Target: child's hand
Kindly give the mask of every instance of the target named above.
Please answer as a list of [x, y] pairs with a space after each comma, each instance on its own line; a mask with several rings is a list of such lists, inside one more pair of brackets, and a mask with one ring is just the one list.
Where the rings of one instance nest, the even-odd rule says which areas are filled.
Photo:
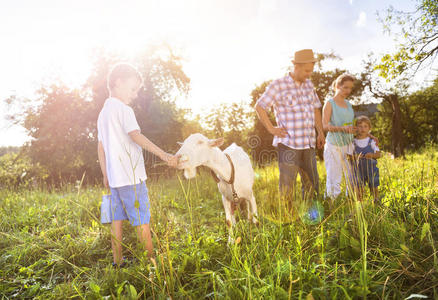
[[368, 159], [372, 159], [373, 158], [373, 154], [371, 153], [367, 153], [363, 156]]
[[168, 165], [169, 166], [175, 168], [178, 166], [179, 156], [168, 154], [167, 153], [165, 160]]

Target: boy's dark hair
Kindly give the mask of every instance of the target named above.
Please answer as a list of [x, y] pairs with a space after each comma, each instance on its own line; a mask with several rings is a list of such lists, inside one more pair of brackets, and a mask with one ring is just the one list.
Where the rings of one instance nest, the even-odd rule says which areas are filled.
[[373, 126], [371, 126], [371, 122], [370, 120], [367, 116], [363, 115], [362, 116], [358, 116], [356, 120], [356, 124], [359, 125], [361, 123], [367, 123], [370, 128]]
[[141, 75], [135, 67], [130, 64], [126, 63], [118, 63], [112, 67], [108, 75], [107, 80], [107, 87], [110, 92], [113, 87], [114, 87], [117, 80], [120, 79], [127, 79], [133, 77], [137, 78], [140, 82], [144, 82]]

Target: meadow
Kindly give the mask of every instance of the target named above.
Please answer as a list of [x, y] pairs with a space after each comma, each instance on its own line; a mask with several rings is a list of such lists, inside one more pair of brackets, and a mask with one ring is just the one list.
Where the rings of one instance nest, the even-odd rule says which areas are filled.
[[134, 232], [127, 223], [124, 229], [125, 256], [133, 259], [127, 268], [116, 269], [111, 266], [112, 259], [109, 226], [100, 224], [100, 201], [104, 189], [99, 186], [68, 185], [58, 189], [37, 188], [0, 191], [0, 294], [3, 299], [22, 298], [57, 299], [202, 299], [392, 299], [417, 298], [421, 295], [438, 299], [438, 149], [430, 147], [420, 152], [408, 154], [406, 158], [392, 159], [387, 154], [379, 160], [382, 205], [373, 205], [368, 194], [366, 202], [358, 202], [352, 197], [343, 196], [332, 205], [323, 202], [322, 196], [325, 184], [325, 174], [323, 163], [319, 162], [321, 203], [325, 206], [325, 216], [322, 222], [316, 225], [305, 224], [296, 214], [291, 215], [278, 195], [278, 169], [275, 162], [262, 168], [256, 168], [255, 193], [259, 211], [260, 226], [251, 225], [242, 215], [234, 229], [234, 244], [227, 245], [228, 235], [221, 199], [215, 183], [206, 170], [202, 170], [194, 180], [185, 180], [180, 172], [169, 179], [147, 180], [153, 216], [152, 223], [155, 259], [149, 260], [137, 244]]

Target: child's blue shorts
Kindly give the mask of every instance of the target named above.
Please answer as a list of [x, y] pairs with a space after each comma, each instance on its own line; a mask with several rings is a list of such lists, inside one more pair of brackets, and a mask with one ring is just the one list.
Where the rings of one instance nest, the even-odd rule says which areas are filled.
[[367, 184], [370, 188], [374, 188], [379, 186], [379, 170], [377, 166], [377, 161], [373, 159], [368, 159], [362, 158], [357, 162], [352, 162], [353, 174], [353, 182], [356, 186], [363, 185]]
[[136, 185], [131, 185], [115, 188], [111, 188], [111, 204], [112, 220], [129, 220], [132, 226], [137, 226], [150, 223], [150, 206], [148, 196], [148, 191], [145, 182], [142, 182]]

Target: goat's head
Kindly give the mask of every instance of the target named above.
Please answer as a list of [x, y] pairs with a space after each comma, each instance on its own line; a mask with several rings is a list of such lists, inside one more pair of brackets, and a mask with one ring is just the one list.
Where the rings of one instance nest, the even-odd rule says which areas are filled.
[[196, 167], [204, 164], [210, 159], [214, 152], [212, 151], [214, 147], [220, 147], [223, 143], [223, 138], [215, 139], [209, 139], [200, 133], [196, 133], [189, 136], [181, 145], [181, 147], [176, 154], [180, 156], [178, 166], [179, 169], [184, 169], [184, 176], [188, 179], [192, 178], [196, 176]]

